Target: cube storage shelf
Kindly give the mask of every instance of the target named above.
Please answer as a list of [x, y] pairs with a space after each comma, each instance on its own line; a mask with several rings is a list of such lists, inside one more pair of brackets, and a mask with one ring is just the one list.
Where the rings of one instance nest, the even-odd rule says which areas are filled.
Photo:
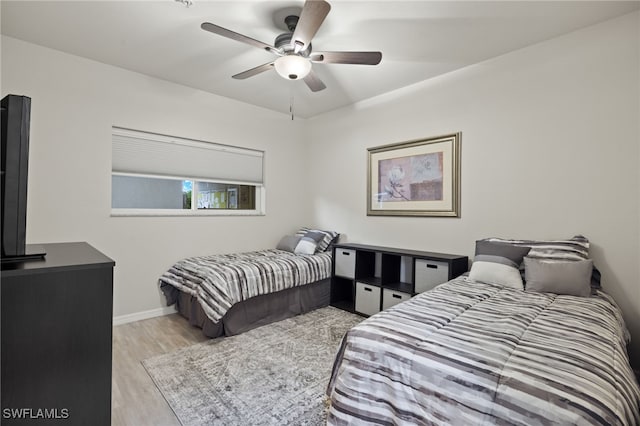
[[468, 270], [468, 256], [409, 250], [350, 243], [334, 245], [331, 290], [331, 305], [338, 308], [363, 315], [372, 315], [410, 298], [419, 293], [430, 290], [437, 285], [459, 276]]

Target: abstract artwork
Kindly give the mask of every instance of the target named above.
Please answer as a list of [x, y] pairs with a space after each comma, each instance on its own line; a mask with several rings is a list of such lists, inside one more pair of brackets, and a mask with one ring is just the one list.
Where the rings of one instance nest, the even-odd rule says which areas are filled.
[[378, 164], [379, 168], [378, 191], [379, 197], [386, 201], [427, 201], [442, 200], [443, 194], [443, 175], [442, 152], [381, 160]]
[[368, 200], [367, 215], [447, 216], [459, 217], [459, 155], [460, 133], [445, 136], [382, 146], [369, 149]]

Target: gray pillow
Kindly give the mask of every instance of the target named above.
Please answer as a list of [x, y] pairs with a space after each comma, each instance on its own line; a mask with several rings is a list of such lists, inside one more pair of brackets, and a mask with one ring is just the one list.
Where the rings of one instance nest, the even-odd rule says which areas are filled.
[[299, 242], [301, 238], [301, 237], [293, 235], [289, 235], [282, 237], [282, 238], [276, 247], [276, 249], [278, 249], [294, 253], [295, 248]]
[[547, 261], [526, 257], [524, 259], [525, 271], [526, 291], [544, 292], [585, 297], [591, 295], [591, 278], [593, 267], [593, 261], [590, 259], [578, 261]]
[[473, 280], [489, 283], [522, 290], [523, 286], [522, 278], [519, 271], [519, 266], [523, 258], [531, 249], [527, 247], [520, 247], [508, 244], [483, 240], [476, 241], [476, 248], [474, 260], [468, 277]]

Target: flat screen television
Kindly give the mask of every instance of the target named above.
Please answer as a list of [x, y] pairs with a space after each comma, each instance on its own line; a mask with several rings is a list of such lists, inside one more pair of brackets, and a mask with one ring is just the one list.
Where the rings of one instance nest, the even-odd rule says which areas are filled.
[[25, 96], [7, 95], [1, 101], [1, 198], [1, 225], [2, 261], [17, 260], [32, 257], [37, 254], [32, 252], [26, 244], [27, 183], [28, 177], [29, 144], [31, 99]]

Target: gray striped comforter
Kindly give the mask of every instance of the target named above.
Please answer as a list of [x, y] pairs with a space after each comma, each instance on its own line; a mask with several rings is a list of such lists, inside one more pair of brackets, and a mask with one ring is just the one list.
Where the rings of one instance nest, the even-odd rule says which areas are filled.
[[178, 262], [160, 277], [160, 285], [170, 285], [195, 297], [203, 309], [208, 318], [217, 323], [235, 303], [260, 295], [266, 294], [318, 281], [329, 277], [331, 272], [331, 253], [325, 252], [312, 255], [297, 255], [290, 252], [274, 249], [260, 251], [187, 258]]
[[335, 363], [327, 393], [331, 401], [328, 424], [352, 424], [549, 425], [640, 425], [640, 390], [629, 364], [625, 346], [628, 335], [620, 311], [610, 297], [601, 292], [589, 298], [527, 292], [476, 282], [461, 277], [367, 319], [346, 333]]

